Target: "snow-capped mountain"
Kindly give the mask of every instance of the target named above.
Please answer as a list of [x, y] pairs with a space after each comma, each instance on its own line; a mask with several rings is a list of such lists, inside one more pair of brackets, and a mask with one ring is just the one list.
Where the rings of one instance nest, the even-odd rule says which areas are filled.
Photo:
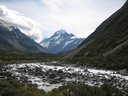
[[0, 53], [18, 53], [22, 54], [35, 53], [47, 53], [47, 51], [41, 46], [33, 40], [31, 39], [20, 31], [18, 28], [13, 25], [6, 22], [0, 19]]
[[68, 34], [65, 30], [61, 29], [62, 30], [59, 30], [53, 34], [50, 38], [46, 38], [40, 42], [41, 47], [42, 46], [51, 53], [56, 53], [72, 49], [78, 46], [85, 38], [78, 38], [73, 34]]

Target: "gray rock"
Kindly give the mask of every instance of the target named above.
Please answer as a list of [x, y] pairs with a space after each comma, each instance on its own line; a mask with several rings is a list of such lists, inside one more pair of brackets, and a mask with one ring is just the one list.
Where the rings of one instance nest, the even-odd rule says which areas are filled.
[[49, 77], [50, 78], [54, 79], [56, 76], [56, 74], [52, 73], [54, 74], [50, 74]]
[[59, 73], [63, 73], [63, 70], [59, 69], [58, 72]]
[[86, 68], [84, 68], [84, 72], [87, 72], [89, 70]]
[[56, 79], [52, 79], [50, 82], [50, 84], [56, 84], [60, 83], [60, 81]]
[[124, 75], [128, 76], [128, 73], [126, 69], [122, 70], [120, 70], [120, 74], [123, 75]]

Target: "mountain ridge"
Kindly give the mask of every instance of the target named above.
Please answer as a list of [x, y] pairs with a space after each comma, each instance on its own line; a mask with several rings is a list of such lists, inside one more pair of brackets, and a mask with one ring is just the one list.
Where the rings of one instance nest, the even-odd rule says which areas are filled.
[[52, 53], [56, 53], [72, 49], [78, 46], [85, 38], [77, 38], [74, 34], [70, 33], [72, 34], [67, 33], [67, 31], [62, 29], [57, 31], [51, 36], [51, 37], [41, 41], [40, 44], [41, 45], [47, 50]]
[[[127, 0], [125, 4], [117, 11], [113, 14], [111, 16], [98, 26], [96, 30], [83, 41], [77, 48], [72, 51], [71, 51], [64, 56], [64, 58], [70, 58], [69, 61], [73, 62], [71, 63], [76, 63], [88, 66], [92, 66], [97, 67], [111, 69], [119, 69], [128, 68], [128, 65], [125, 63], [128, 62], [128, 54], [127, 56], [128, 50], [128, 41], [127, 43], [128, 37], [128, 4], [128, 0]], [[80, 49], [81, 47], [81, 50], [75, 54], [76, 50]], [[83, 46], [86, 45], [87, 43], [87, 46]]]
[[1, 36], [0, 42], [0, 46], [1, 44], [0, 49], [1, 49], [0, 52], [4, 53], [8, 52], [7, 53], [11, 52], [9, 53], [18, 53], [22, 54], [31, 53], [39, 53], [44, 52], [42, 53], [47, 53], [47, 51], [41, 46], [33, 40], [31, 39], [20, 31], [18, 28], [10, 24], [9, 24], [2, 20], [0, 20], [0, 38]]

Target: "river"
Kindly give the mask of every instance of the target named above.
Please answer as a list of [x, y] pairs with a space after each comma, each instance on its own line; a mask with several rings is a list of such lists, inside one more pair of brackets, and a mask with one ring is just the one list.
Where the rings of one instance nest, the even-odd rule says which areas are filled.
[[[83, 83], [87, 84], [91, 86], [100, 86], [104, 83], [106, 82], [111, 84], [124, 91], [128, 90], [128, 76], [124, 76], [115, 71], [109, 70], [102, 70], [90, 68], [88, 68], [81, 66], [77, 66], [73, 65], [63, 64], [60, 66], [56, 66], [54, 65], [58, 63], [58, 61], [54, 61], [54, 62], [34, 63], [30, 63], [12, 64], [4, 65], [1, 71], [0, 79], [5, 78], [12, 78], [20, 82], [25, 83], [35, 84], [39, 89], [42, 89], [47, 92], [52, 90], [53, 89], [67, 84], [70, 83], [76, 84], [77, 83]], [[3, 75], [2, 72], [4, 73], [4, 76], [1, 75]]]

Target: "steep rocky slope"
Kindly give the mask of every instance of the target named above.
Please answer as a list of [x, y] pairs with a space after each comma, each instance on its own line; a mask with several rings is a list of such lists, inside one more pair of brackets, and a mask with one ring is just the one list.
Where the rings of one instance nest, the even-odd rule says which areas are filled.
[[78, 48], [77, 48], [64, 57], [65, 58], [70, 58], [75, 57], [71, 60], [72, 62], [74, 58], [75, 59], [74, 62], [81, 63], [81, 64], [94, 66], [110, 68], [116, 69], [121, 68], [128, 68], [128, 64], [126, 63], [128, 60], [128, 23], [128, 1], [126, 1], [122, 8], [121, 8], [116, 12], [112, 15], [99, 26], [91, 35], [78, 46]]
[[47, 53], [47, 51], [41, 46], [33, 40], [28, 37], [24, 34], [16, 27], [3, 21], [4, 20], [0, 20], [0, 53], [24, 53], [22, 54], [31, 53]]

